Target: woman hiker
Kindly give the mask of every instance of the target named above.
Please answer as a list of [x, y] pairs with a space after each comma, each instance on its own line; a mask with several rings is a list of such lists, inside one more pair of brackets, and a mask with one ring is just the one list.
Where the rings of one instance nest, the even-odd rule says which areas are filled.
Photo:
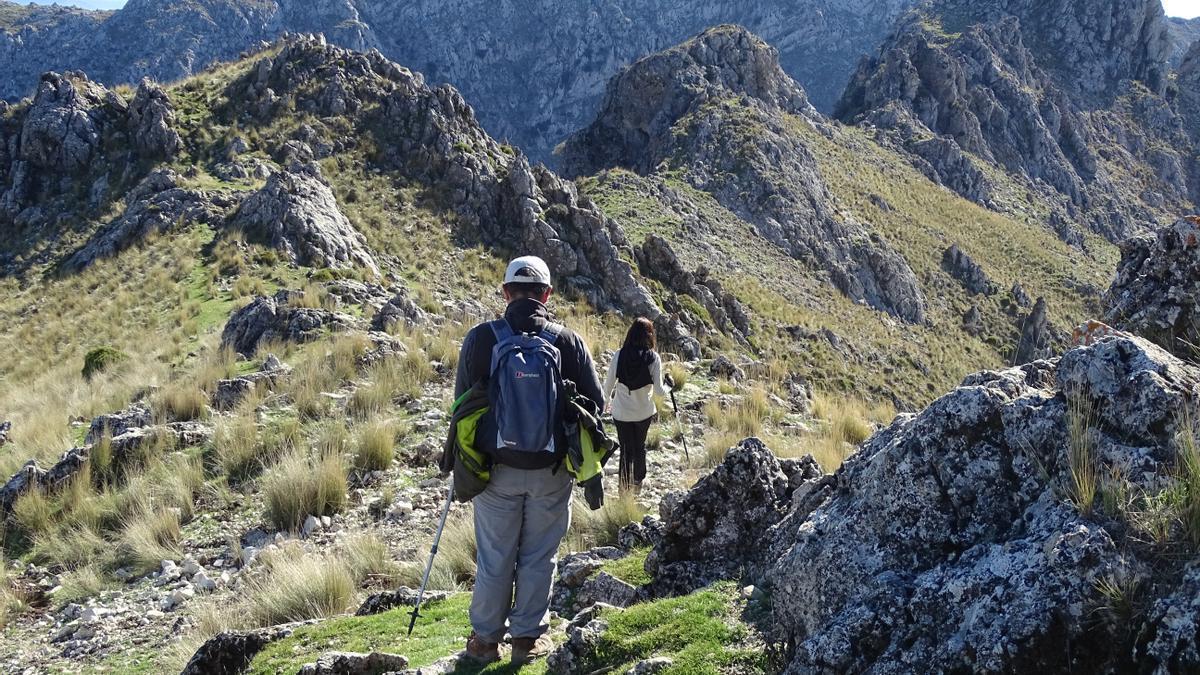
[[662, 362], [656, 350], [656, 338], [653, 324], [647, 318], [637, 318], [631, 326], [620, 349], [616, 352], [609, 367], [603, 392], [611, 404], [611, 410], [615, 423], [620, 446], [619, 479], [622, 493], [631, 489], [638, 494], [646, 474], [646, 440], [649, 428], [658, 415], [652, 395], [665, 396]]

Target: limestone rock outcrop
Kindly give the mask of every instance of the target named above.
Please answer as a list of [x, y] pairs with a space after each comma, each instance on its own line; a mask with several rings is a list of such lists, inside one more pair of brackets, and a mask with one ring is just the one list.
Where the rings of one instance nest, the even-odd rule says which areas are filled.
[[1148, 338], [1174, 354], [1195, 360], [1200, 351], [1200, 217], [1188, 217], [1153, 233], [1132, 238], [1122, 243], [1122, 255], [1115, 279], [1105, 298], [1106, 322], [1116, 327]]
[[945, 271], [962, 283], [969, 292], [975, 295], [994, 295], [999, 291], [981, 266], [956, 244], [953, 244], [943, 253], [942, 266]]
[[282, 33], [321, 33], [338, 46], [359, 50], [378, 49], [389, 58], [418, 68], [435, 81], [451, 83], [480, 108], [484, 125], [496, 138], [509, 138], [540, 162], [548, 159], [556, 143], [584, 124], [602, 96], [605, 82], [631, 61], [717, 24], [732, 22], [747, 26], [781, 48], [784, 68], [807, 87], [823, 110], [831, 108], [861, 55], [869, 52], [890, 28], [898, 13], [913, 4], [913, 0], [767, 0], [750, 5], [733, 0], [708, 0], [667, 5], [628, 0], [599, 4], [536, 0], [514, 4], [475, 0], [450, 4], [428, 0], [400, 4], [386, 0], [356, 0], [350, 2], [204, 0], [184, 3], [130, 2], [116, 12], [87, 12], [70, 6], [19, 6], [7, 11], [8, 26], [0, 32], [0, 98], [16, 100], [30, 93], [42, 71], [84, 70], [106, 84], [135, 83], [147, 75], [160, 81], [173, 81], [277, 39]]
[[166, 93], [161, 87], [147, 79], [143, 79], [129, 104], [128, 113], [131, 139], [140, 156], [149, 159], [172, 159], [181, 148], [182, 143], [179, 133], [174, 129], [175, 117], [173, 107]]
[[338, 269], [361, 267], [378, 276], [379, 269], [368, 248], [365, 237], [356, 230], [339, 208], [335, 197], [316, 164], [297, 164], [269, 177], [263, 188], [245, 200], [231, 219], [230, 226], [246, 232], [248, 236], [282, 252], [286, 257], [300, 264], [313, 267]]
[[324, 116], [359, 111], [364, 134], [372, 135], [382, 149], [380, 161], [414, 180], [436, 187], [446, 202], [445, 206], [459, 216], [465, 235], [498, 249], [539, 255], [547, 261], [556, 279], [581, 293], [598, 308], [614, 308], [654, 320], [666, 342], [689, 359], [699, 356], [699, 345], [676, 318], [663, 312], [623, 258], [618, 248], [627, 244], [623, 230], [589, 201], [580, 199], [576, 186], [540, 165], [533, 166], [524, 155], [494, 141], [477, 122], [472, 109], [452, 87], [427, 87], [422, 76], [386, 60], [378, 52], [354, 53], [330, 45], [321, 37], [297, 36], [284, 41], [277, 56], [262, 58], [246, 77], [231, 84], [231, 94], [241, 97], [261, 116], [272, 116], [292, 106]]
[[836, 113], [841, 120], [874, 128], [878, 139], [908, 155], [915, 166], [964, 197], [993, 209], [1006, 210], [1003, 186], [985, 171], [987, 164], [1009, 173], [1051, 206], [1046, 225], [1065, 240], [1082, 247], [1079, 230], [1090, 229], [1115, 242], [1129, 236], [1162, 213], [1189, 203], [1190, 141], [1167, 99], [1167, 41], [1161, 6], [1157, 0], [1122, 2], [999, 0], [984, 3], [938, 0], [911, 12], [873, 58], [864, 61], [845, 92]]
[[[787, 672], [906, 672], [919, 662], [921, 669], [1062, 672], [1089, 670], [1183, 672], [1200, 667], [1195, 637], [1200, 620], [1194, 598], [1196, 572], [1187, 555], [1164, 565], [1160, 553], [1183, 542], [1130, 546], [1131, 540], [1147, 541], [1117, 505], [1083, 501], [1072, 476], [1085, 465], [1119, 489], [1151, 498], [1177, 486], [1177, 466], [1194, 432], [1183, 411], [1196, 409], [1200, 372], [1139, 337], [1109, 336], [1054, 360], [974, 375], [918, 414], [904, 414], [869, 440], [834, 476], [799, 480], [789, 495], [779, 461], [751, 440], [729, 454], [724, 464], [683, 498], [664, 505], [665, 541], [653, 552], [655, 583], [671, 589], [675, 570], [691, 567], [770, 586], [776, 637], [795, 647]], [[1135, 586], [1147, 613], [1120, 615], [1103, 589]], [[718, 476], [737, 473], [736, 490], [713, 488]], [[1090, 449], [1086, 461], [1069, 449], [1082, 442]], [[1085, 407], [1088, 424], [1075, 422]]]
[[1044, 298], [1039, 297], [1029, 314], [1024, 317], [1020, 324], [1020, 336], [1014, 354], [1014, 363], [1022, 364], [1050, 357], [1053, 337], [1053, 333], [1049, 321], [1047, 304]]
[[291, 301], [302, 297], [303, 292], [282, 290], [271, 296], [258, 296], [247, 305], [233, 314], [222, 331], [221, 347], [228, 347], [243, 355], [252, 356], [262, 342], [275, 339], [291, 342], [301, 343], [313, 341], [328, 331], [344, 331], [355, 325], [354, 317], [321, 308], [299, 306]]
[[733, 294], [725, 291], [718, 280], [709, 276], [708, 270], [704, 267], [689, 273], [685, 270], [667, 241], [659, 235], [652, 234], [634, 251], [641, 273], [645, 276], [656, 280], [675, 293], [689, 296], [699, 303], [709, 315], [717, 329], [743, 339], [751, 334], [750, 318], [747, 309]]
[[180, 186], [179, 176], [169, 168], [152, 172], [126, 195], [127, 207], [121, 216], [104, 227], [86, 244], [67, 259], [63, 266], [68, 270], [77, 271], [87, 267], [100, 259], [113, 256], [152, 235], [164, 233], [185, 225], [196, 224], [219, 226], [226, 210], [232, 206], [233, 200], [227, 195], [188, 189]]

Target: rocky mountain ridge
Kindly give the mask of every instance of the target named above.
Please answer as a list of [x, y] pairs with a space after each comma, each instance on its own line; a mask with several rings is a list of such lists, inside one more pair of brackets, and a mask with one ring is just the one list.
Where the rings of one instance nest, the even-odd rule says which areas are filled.
[[837, 114], [844, 121], [872, 125], [880, 139], [909, 154], [917, 167], [963, 196], [995, 209], [1006, 210], [1004, 191], [986, 165], [1000, 169], [1039, 194], [1049, 208], [1044, 224], [1080, 245], [1080, 231], [1093, 231], [1115, 242], [1159, 220], [1190, 209], [1194, 181], [1188, 149], [1194, 142], [1169, 100], [1167, 69], [1169, 43], [1160, 3], [1156, 0], [1122, 5], [1115, 13], [1094, 3], [960, 3], [949, 1], [929, 3], [911, 13], [874, 58], [862, 65], [844, 95]]
[[450, 82], [477, 106], [491, 135], [515, 143], [536, 159], [548, 160], [553, 146], [591, 118], [608, 78], [634, 59], [667, 47], [718, 23], [736, 22], [758, 32], [782, 51], [784, 69], [804, 84], [821, 108], [831, 108], [859, 57], [869, 52], [911, 0], [814, 0], [749, 4], [720, 0], [698, 0], [664, 5], [650, 0], [624, 0], [596, 5], [543, 0], [520, 4], [479, 1], [398, 5], [374, 0], [335, 0], [322, 2], [218, 0], [132, 0], [114, 14], [43, 8], [31, 14], [13, 3], [0, 3], [9, 21], [0, 24], [0, 98], [14, 100], [31, 92], [42, 71], [83, 70], [94, 80], [111, 85], [149, 77], [169, 82], [273, 40], [286, 31], [323, 33], [329, 41], [356, 50], [378, 49], [388, 57], [422, 71], [433, 82]]
[[852, 298], [914, 323], [925, 321], [925, 302], [914, 275], [902, 257], [873, 240], [857, 223], [835, 219], [832, 199], [805, 147], [789, 136], [789, 116], [805, 117], [810, 124], [825, 124], [801, 90], [780, 68], [777, 51], [741, 27], [724, 26], [711, 29], [680, 46], [638, 61], [610, 83], [602, 108], [593, 124], [563, 144], [563, 169], [570, 175], [586, 175], [621, 166], [642, 173], [678, 171], [696, 188], [712, 194], [721, 204], [753, 224], [760, 235], [808, 263], [828, 270], [835, 286]]

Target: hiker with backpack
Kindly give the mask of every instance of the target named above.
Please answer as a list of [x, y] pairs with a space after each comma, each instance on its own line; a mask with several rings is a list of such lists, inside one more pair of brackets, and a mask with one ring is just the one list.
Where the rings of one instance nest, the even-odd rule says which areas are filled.
[[611, 411], [617, 431], [619, 446], [619, 479], [622, 492], [631, 490], [639, 494], [646, 475], [646, 441], [649, 429], [657, 418], [657, 409], [653, 396], [666, 396], [661, 358], [656, 350], [656, 337], [653, 323], [645, 318], [638, 318], [631, 325], [621, 347], [614, 355], [608, 370], [603, 392], [611, 402]]
[[[552, 320], [546, 305], [553, 291], [548, 265], [538, 257], [528, 256], [512, 260], [505, 273], [503, 292], [508, 305], [503, 318], [476, 326], [464, 337], [455, 386], [456, 410], [442, 465], [453, 467], [455, 498], [474, 500], [474, 524], [477, 548], [477, 572], [469, 614], [473, 631], [467, 641], [465, 656], [481, 664], [500, 660], [499, 648], [507, 631], [511, 636], [511, 660], [519, 665], [547, 655], [553, 646], [548, 634], [550, 593], [559, 545], [569, 528], [572, 487], [577, 480], [601, 492], [603, 454], [597, 454], [591, 436], [566, 432], [587, 424], [597, 425], [605, 401], [588, 347], [578, 335]], [[565, 421], [567, 407], [573, 411], [570, 427]]]

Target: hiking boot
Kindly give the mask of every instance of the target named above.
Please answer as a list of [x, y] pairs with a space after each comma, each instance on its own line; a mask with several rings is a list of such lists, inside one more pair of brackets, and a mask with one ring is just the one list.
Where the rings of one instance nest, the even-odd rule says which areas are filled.
[[468, 659], [482, 665], [490, 664], [500, 659], [499, 647], [498, 643], [488, 642], [484, 640], [472, 632], [467, 641], [466, 648], [463, 655]]
[[554, 648], [554, 644], [548, 635], [543, 635], [536, 638], [527, 637], [521, 638], [512, 638], [512, 662], [518, 664], [526, 664], [538, 659], [547, 657]]

